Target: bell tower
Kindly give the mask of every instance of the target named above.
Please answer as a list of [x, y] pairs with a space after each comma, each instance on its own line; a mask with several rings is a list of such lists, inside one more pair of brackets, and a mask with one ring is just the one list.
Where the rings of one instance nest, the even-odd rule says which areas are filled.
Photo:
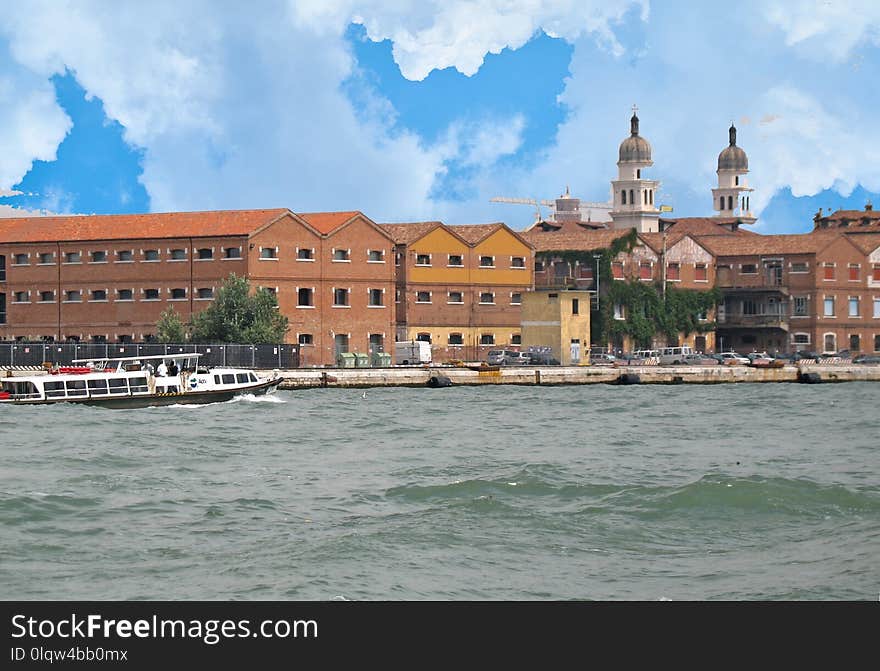
[[618, 173], [617, 179], [612, 181], [613, 207], [611, 214], [614, 229], [636, 228], [638, 232], [659, 232], [659, 211], [654, 205], [655, 194], [661, 182], [645, 177], [645, 171], [653, 165], [651, 144], [639, 134], [639, 119], [637, 115], [637, 108], [634, 104], [631, 120], [630, 135], [622, 141], [619, 148]]

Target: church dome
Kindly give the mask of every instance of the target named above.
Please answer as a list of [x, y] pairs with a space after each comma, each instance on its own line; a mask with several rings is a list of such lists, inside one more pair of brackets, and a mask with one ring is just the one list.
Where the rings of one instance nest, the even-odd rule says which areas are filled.
[[718, 159], [718, 170], [734, 170], [740, 172], [744, 172], [748, 171], [748, 160], [745, 151], [736, 145], [736, 128], [732, 125], [729, 130], [730, 142], [729, 146], [720, 153]]
[[619, 162], [651, 162], [652, 149], [650, 143], [644, 138], [639, 135], [639, 120], [635, 113], [631, 119], [631, 135], [622, 141], [619, 148]]

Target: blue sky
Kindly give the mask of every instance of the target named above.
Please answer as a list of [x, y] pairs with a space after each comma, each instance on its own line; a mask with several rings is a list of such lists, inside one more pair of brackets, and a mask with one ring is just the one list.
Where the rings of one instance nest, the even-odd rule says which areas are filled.
[[631, 104], [638, 103], [642, 132], [655, 149], [650, 177], [661, 180], [660, 201], [672, 205], [676, 216], [710, 215], [716, 156], [727, 145], [727, 127], [733, 119], [750, 160], [753, 209], [759, 209], [761, 232], [806, 232], [817, 209], [862, 208], [868, 199], [880, 204], [880, 164], [873, 153], [878, 139], [876, 80], [880, 10], [875, 2], [741, 2], [736, 9], [691, 2], [503, 2], [499, 0], [462, 0], [385, 3], [374, 0], [266, 2], [258, 17], [229, 2], [222, 11], [206, 0], [108, 8], [96, 0], [66, 6], [36, 1], [9, 10], [0, 38], [0, 215], [42, 212], [108, 213], [236, 208], [288, 207], [300, 211], [360, 209], [377, 221], [440, 219], [452, 224], [502, 220], [519, 230], [533, 221], [533, 208], [488, 202], [494, 196], [553, 198], [566, 189], [586, 200], [607, 200], [619, 142], [627, 136]]

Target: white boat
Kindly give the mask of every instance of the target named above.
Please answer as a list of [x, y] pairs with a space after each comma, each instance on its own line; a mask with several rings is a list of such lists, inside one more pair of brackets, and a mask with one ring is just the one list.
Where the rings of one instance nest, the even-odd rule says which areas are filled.
[[63, 402], [102, 406], [112, 408], [132, 408], [179, 404], [202, 404], [227, 401], [238, 395], [249, 394], [262, 395], [274, 392], [283, 379], [276, 370], [268, 377], [259, 376], [254, 370], [199, 365], [198, 360], [202, 355], [194, 352], [170, 355], [74, 360], [73, 366], [52, 368], [41, 374], [3, 378], [0, 382], [0, 403], [23, 405], [46, 404]]

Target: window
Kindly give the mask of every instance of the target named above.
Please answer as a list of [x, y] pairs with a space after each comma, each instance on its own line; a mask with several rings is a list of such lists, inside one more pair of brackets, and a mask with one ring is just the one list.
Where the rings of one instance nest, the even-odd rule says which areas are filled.
[[186, 300], [186, 288], [172, 288], [170, 291], [170, 296], [171, 294], [170, 300]]
[[860, 264], [849, 264], [848, 269], [848, 277], [849, 281], [859, 281], [860, 277]]
[[109, 386], [109, 390], [110, 394], [123, 394], [127, 393], [127, 388], [126, 379], [108, 379]]
[[448, 266], [453, 267], [463, 267], [463, 257], [460, 255], [454, 255], [450, 254], [448, 257]]
[[625, 320], [625, 309], [623, 303], [615, 303], [613, 307], [613, 318], [616, 320]]
[[481, 334], [480, 339], [480, 345], [495, 345], [495, 338], [494, 334]]
[[791, 264], [790, 272], [795, 274], [808, 273], [808, 264], [805, 262], [796, 262]]
[[399, 252], [398, 251], [395, 255], [395, 264], [396, 266], [400, 266], [401, 260], [403, 255]]
[[626, 190], [622, 190], [621, 193], [621, 200], [623, 205], [627, 205], [627, 194]]
[[50, 252], [43, 252], [38, 254], [38, 264], [43, 265], [49, 265], [54, 264], [54, 254]]
[[534, 271], [537, 272], [543, 272], [544, 270], [544, 265], [543, 261], [537, 261], [536, 259], [534, 266]]
[[0, 293], [0, 324], [6, 324], [6, 293]]
[[829, 317], [834, 317], [834, 297], [826, 297], [824, 300], [824, 316]]
[[81, 291], [77, 290], [67, 290], [65, 293], [65, 302], [80, 302], [82, 299], [81, 295]]
[[297, 251], [297, 257], [296, 257], [298, 261], [314, 261], [314, 248], [299, 248]]
[[64, 263], [68, 263], [70, 264], [77, 263], [81, 263], [81, 256], [80, 252], [65, 252], [64, 257]]
[[40, 302], [54, 302], [55, 298], [55, 294], [54, 291], [42, 291], [39, 293], [40, 299], [39, 297]]
[[159, 255], [159, 250], [155, 249], [149, 249], [143, 251], [144, 262], [156, 262], [160, 260]]
[[379, 307], [383, 306], [383, 299], [384, 295], [382, 289], [369, 289], [369, 306], [374, 307]]
[[13, 255], [12, 260], [12, 265], [29, 265], [29, 254], [25, 253], [18, 253]]
[[494, 260], [494, 256], [480, 256], [479, 262], [480, 268], [494, 267], [495, 265]]
[[623, 263], [619, 261], [616, 261], [611, 263], [612, 278], [616, 280], [620, 280], [624, 279], [624, 274]]
[[104, 395], [108, 394], [108, 381], [105, 379], [100, 379], [96, 380], [88, 380], [88, 388], [89, 394], [93, 396], [98, 395]]
[[593, 280], [593, 267], [590, 265], [579, 265], [579, 274], [580, 278], [584, 279], [588, 279]]
[[703, 282], [708, 281], [708, 272], [706, 264], [701, 264], [699, 263], [695, 265], [695, 281]]
[[348, 289], [337, 288], [333, 290], [334, 303], [334, 307], [347, 306], [349, 305], [349, 293]]
[[264, 247], [260, 249], [260, 253], [259, 258], [262, 260], [277, 260], [278, 256], [278, 252], [277, 248], [271, 247]]
[[213, 248], [199, 248], [197, 251], [197, 260], [213, 260]]
[[849, 338], [849, 348], [851, 352], [861, 352], [860, 336], [857, 334], [852, 334]]
[[667, 281], [680, 281], [680, 265], [677, 263], [671, 263], [667, 265], [667, 270], [666, 277]]
[[374, 333], [368, 335], [369, 352], [372, 353], [384, 352], [384, 334], [378, 333]]
[[807, 312], [808, 306], [807, 301], [807, 297], [803, 296], [795, 296], [793, 299], [793, 316], [807, 316]]
[[875, 264], [872, 269], [872, 278], [874, 282], [880, 282], [880, 264]]
[[223, 249], [225, 259], [241, 259], [241, 247], [227, 247]]
[[106, 290], [99, 289], [97, 290], [91, 290], [91, 296], [90, 301], [94, 301], [101, 302], [107, 301], [107, 294]]
[[29, 302], [29, 291], [18, 291], [13, 293], [13, 302], [18, 303], [25, 303]]
[[742, 264], [741, 269], [741, 274], [757, 274], [757, 264]]
[[[640, 262], [639, 267], [639, 279], [645, 281], [650, 281], [652, 278], [652, 264], [649, 262]], [[590, 279], [592, 276], [592, 268], [588, 267], [590, 274]]]
[[834, 352], [837, 350], [836, 343], [836, 334], [832, 333], [827, 333], [824, 337], [824, 351], [829, 352]]
[[463, 345], [463, 335], [460, 333], [450, 333], [448, 336], [448, 345]]
[[418, 291], [416, 294], [416, 303], [431, 303], [431, 292], [427, 291]]
[[133, 250], [118, 250], [116, 262], [121, 263], [131, 263], [134, 259], [134, 255]]
[[117, 301], [133, 301], [133, 289], [118, 289], [117, 292]]
[[495, 300], [494, 292], [480, 292], [480, 304], [494, 304]]
[[511, 268], [524, 269], [525, 267], [525, 257], [512, 257], [511, 262]]
[[727, 200], [727, 209], [729, 210], [733, 210], [733, 197], [728, 195]]
[[332, 260], [336, 262], [346, 261], [350, 261], [350, 254], [349, 250], [345, 249], [334, 249], [333, 252], [333, 256]]
[[463, 303], [463, 296], [462, 292], [454, 291], [448, 293], [448, 303], [453, 304], [459, 304]]
[[431, 254], [417, 254], [416, 261], [415, 265], [420, 266], [431, 266]]
[[[259, 287], [258, 290], [260, 291], [264, 291], [269, 294], [273, 296], [277, 296], [277, 288], [273, 287]], [[213, 289], [212, 292], [212, 296], [210, 297], [213, 297]]]
[[858, 297], [849, 297], [849, 317], [860, 317], [860, 303]]
[[235, 383], [235, 379], [234, 374], [223, 374], [221, 378], [222, 380], [222, 384], [233, 384]]
[[520, 305], [522, 301], [522, 294], [518, 292], [516, 292], [511, 294], [511, 305]]
[[511, 344], [517, 346], [521, 345], [521, 334], [512, 334], [511, 337]]
[[579, 299], [573, 299], [572, 302], [572, 314], [574, 315], [578, 315], [579, 313]]
[[144, 289], [144, 300], [150, 301], [153, 300], [160, 300], [160, 294], [159, 289]]
[[384, 250], [368, 250], [368, 262], [373, 263], [384, 263]]
[[179, 248], [170, 250], [170, 261], [181, 261], [186, 260], [186, 250], [184, 249]]
[[312, 345], [314, 344], [313, 335], [314, 334], [302, 333], [298, 335], [298, 344], [301, 346]]
[[213, 288], [209, 287], [197, 288], [197, 299], [205, 300], [214, 298]]
[[880, 298], [875, 297], [873, 300], [873, 318], [880, 319]]
[[824, 263], [823, 266], [823, 280], [835, 280], [835, 263]]
[[880, 334], [876, 334], [874, 337], [874, 351], [876, 352], [880, 352]]
[[416, 339], [417, 341], [431, 343], [432, 341], [430, 334], [422, 332], [417, 334]]
[[313, 289], [309, 288], [299, 288], [297, 292], [297, 305], [300, 307], [311, 307], [314, 305], [313, 300]]
[[85, 380], [67, 380], [65, 383], [67, 394], [69, 396], [83, 396], [87, 393]]

